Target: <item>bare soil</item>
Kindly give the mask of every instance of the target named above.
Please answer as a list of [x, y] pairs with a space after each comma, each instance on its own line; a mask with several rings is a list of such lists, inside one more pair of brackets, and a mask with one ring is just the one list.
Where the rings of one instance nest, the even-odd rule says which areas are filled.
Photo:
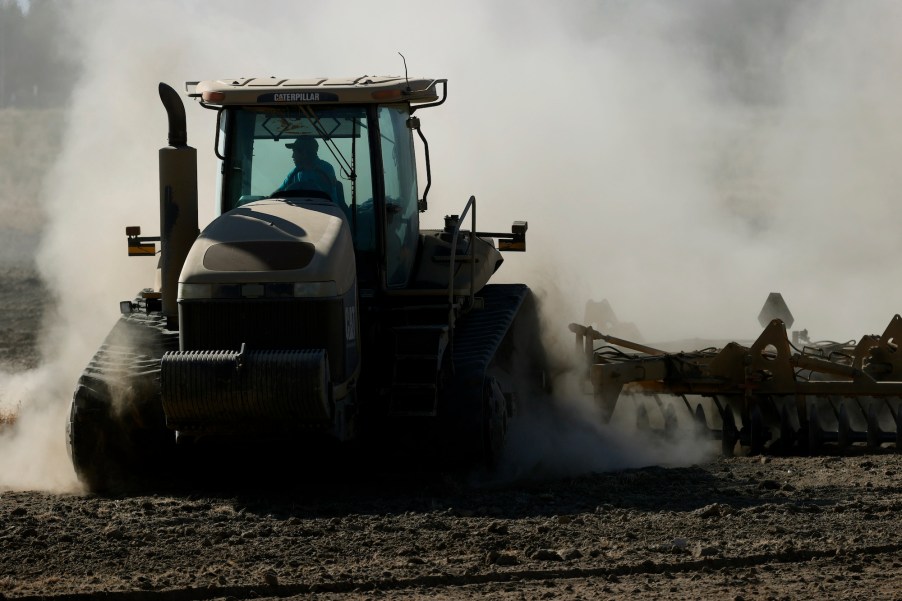
[[[302, 470], [283, 460], [263, 478], [207, 477], [170, 485], [149, 494], [114, 497], [23, 491], [0, 491], [0, 599], [144, 599], [179, 600], [272, 598], [363, 599], [464, 599], [481, 596], [499, 599], [802, 599], [807, 598], [902, 599], [902, 535], [896, 519], [902, 506], [902, 469], [899, 456], [888, 450], [872, 453], [857, 450], [843, 455], [816, 457], [738, 457], [685, 468], [652, 467], [564, 478], [498, 483], [468, 475], [405, 473], [396, 470], [347, 467], [326, 477]], [[35, 334], [45, 289], [31, 268], [7, 265], [0, 270], [3, 309], [0, 313], [4, 369], [25, 369], [36, 364]]]
[[118, 498], [6, 491], [0, 498], [0, 590], [7, 598], [84, 597], [106, 591], [106, 597], [194, 599], [271, 597], [366, 598], [583, 598], [765, 599], [901, 597], [902, 537], [895, 521], [902, 502], [895, 454], [817, 458], [736, 458], [688, 468], [668, 469], [653, 467], [560, 480], [481, 488], [450, 478], [375, 475], [357, 481], [309, 480], [288, 490], [258, 488], [218, 493], [196, 489]]
[[39, 359], [38, 339], [42, 317], [49, 302], [48, 293], [44, 284], [32, 264], [22, 263], [0, 266], [0, 370], [8, 372], [34, 368], [38, 365]]
[[48, 302], [47, 291], [35, 268], [34, 259], [38, 246], [45, 217], [41, 195], [41, 184], [59, 151], [59, 132], [63, 124], [63, 110], [32, 110], [7, 108], [0, 110], [0, 372], [34, 368], [39, 360], [37, 340], [41, 317]]

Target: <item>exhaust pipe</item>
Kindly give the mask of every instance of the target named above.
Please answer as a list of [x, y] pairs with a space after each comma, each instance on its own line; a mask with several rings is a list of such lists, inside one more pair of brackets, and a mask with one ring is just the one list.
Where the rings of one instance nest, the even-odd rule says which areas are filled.
[[168, 138], [169, 146], [159, 149], [160, 206], [161, 256], [160, 260], [162, 308], [169, 330], [178, 330], [178, 307], [177, 300], [179, 276], [187, 255], [198, 234], [197, 167], [197, 150], [187, 145], [186, 116], [184, 106], [178, 93], [165, 83], [159, 83], [159, 94], [168, 116], [169, 127]]

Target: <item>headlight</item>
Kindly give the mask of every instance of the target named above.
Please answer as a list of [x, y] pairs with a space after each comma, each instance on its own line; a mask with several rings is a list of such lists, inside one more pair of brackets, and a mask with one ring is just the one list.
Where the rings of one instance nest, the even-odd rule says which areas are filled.
[[213, 297], [213, 287], [209, 284], [178, 283], [178, 300], [187, 299], [209, 299]]
[[339, 295], [336, 281], [318, 282], [217, 284], [180, 283], [178, 287], [178, 300], [234, 299], [247, 298], [333, 298]]
[[294, 296], [299, 298], [316, 297], [334, 297], [338, 295], [337, 284], [333, 281], [328, 281], [324, 282], [298, 282], [294, 283]]

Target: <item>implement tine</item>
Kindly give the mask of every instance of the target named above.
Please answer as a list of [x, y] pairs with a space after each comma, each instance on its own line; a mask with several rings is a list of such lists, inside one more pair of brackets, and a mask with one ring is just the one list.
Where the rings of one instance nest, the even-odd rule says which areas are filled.
[[[597, 403], [608, 420], [622, 393], [647, 399], [639, 408], [639, 422], [647, 421], [652, 396], [663, 417], [666, 430], [671, 430], [676, 420], [674, 411], [679, 401], [662, 395], [679, 396], [699, 432], [704, 427], [722, 440], [724, 454], [731, 454], [737, 441], [757, 454], [782, 447], [787, 453], [806, 447], [814, 453], [825, 443], [838, 443], [840, 447], [866, 443], [871, 449], [891, 441], [902, 452], [902, 316], [895, 315], [881, 336], [865, 335], [856, 342], [809, 341], [800, 349], [790, 344], [784, 322], [772, 319], [758, 338], [748, 346], [735, 342], [696, 351], [669, 352], [598, 332], [591, 327], [572, 325], [578, 351], [589, 361], [588, 374]], [[709, 397], [718, 410], [723, 426], [719, 427], [715, 416], [710, 426], [704, 414]], [[595, 350], [596, 339], [610, 344]], [[741, 430], [735, 426], [741, 418]]]
[[685, 394], [680, 394], [679, 396], [681, 397], [687, 409], [690, 414], [693, 414], [694, 412], [691, 405], [688, 400]]

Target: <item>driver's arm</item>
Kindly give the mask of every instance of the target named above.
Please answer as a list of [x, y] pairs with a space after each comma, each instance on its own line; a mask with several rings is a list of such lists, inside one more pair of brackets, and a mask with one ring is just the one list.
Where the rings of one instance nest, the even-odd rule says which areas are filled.
[[270, 196], [274, 196], [279, 192], [286, 190], [291, 183], [293, 183], [292, 181], [295, 177], [298, 171], [298, 167], [294, 167], [285, 178], [282, 183]]

